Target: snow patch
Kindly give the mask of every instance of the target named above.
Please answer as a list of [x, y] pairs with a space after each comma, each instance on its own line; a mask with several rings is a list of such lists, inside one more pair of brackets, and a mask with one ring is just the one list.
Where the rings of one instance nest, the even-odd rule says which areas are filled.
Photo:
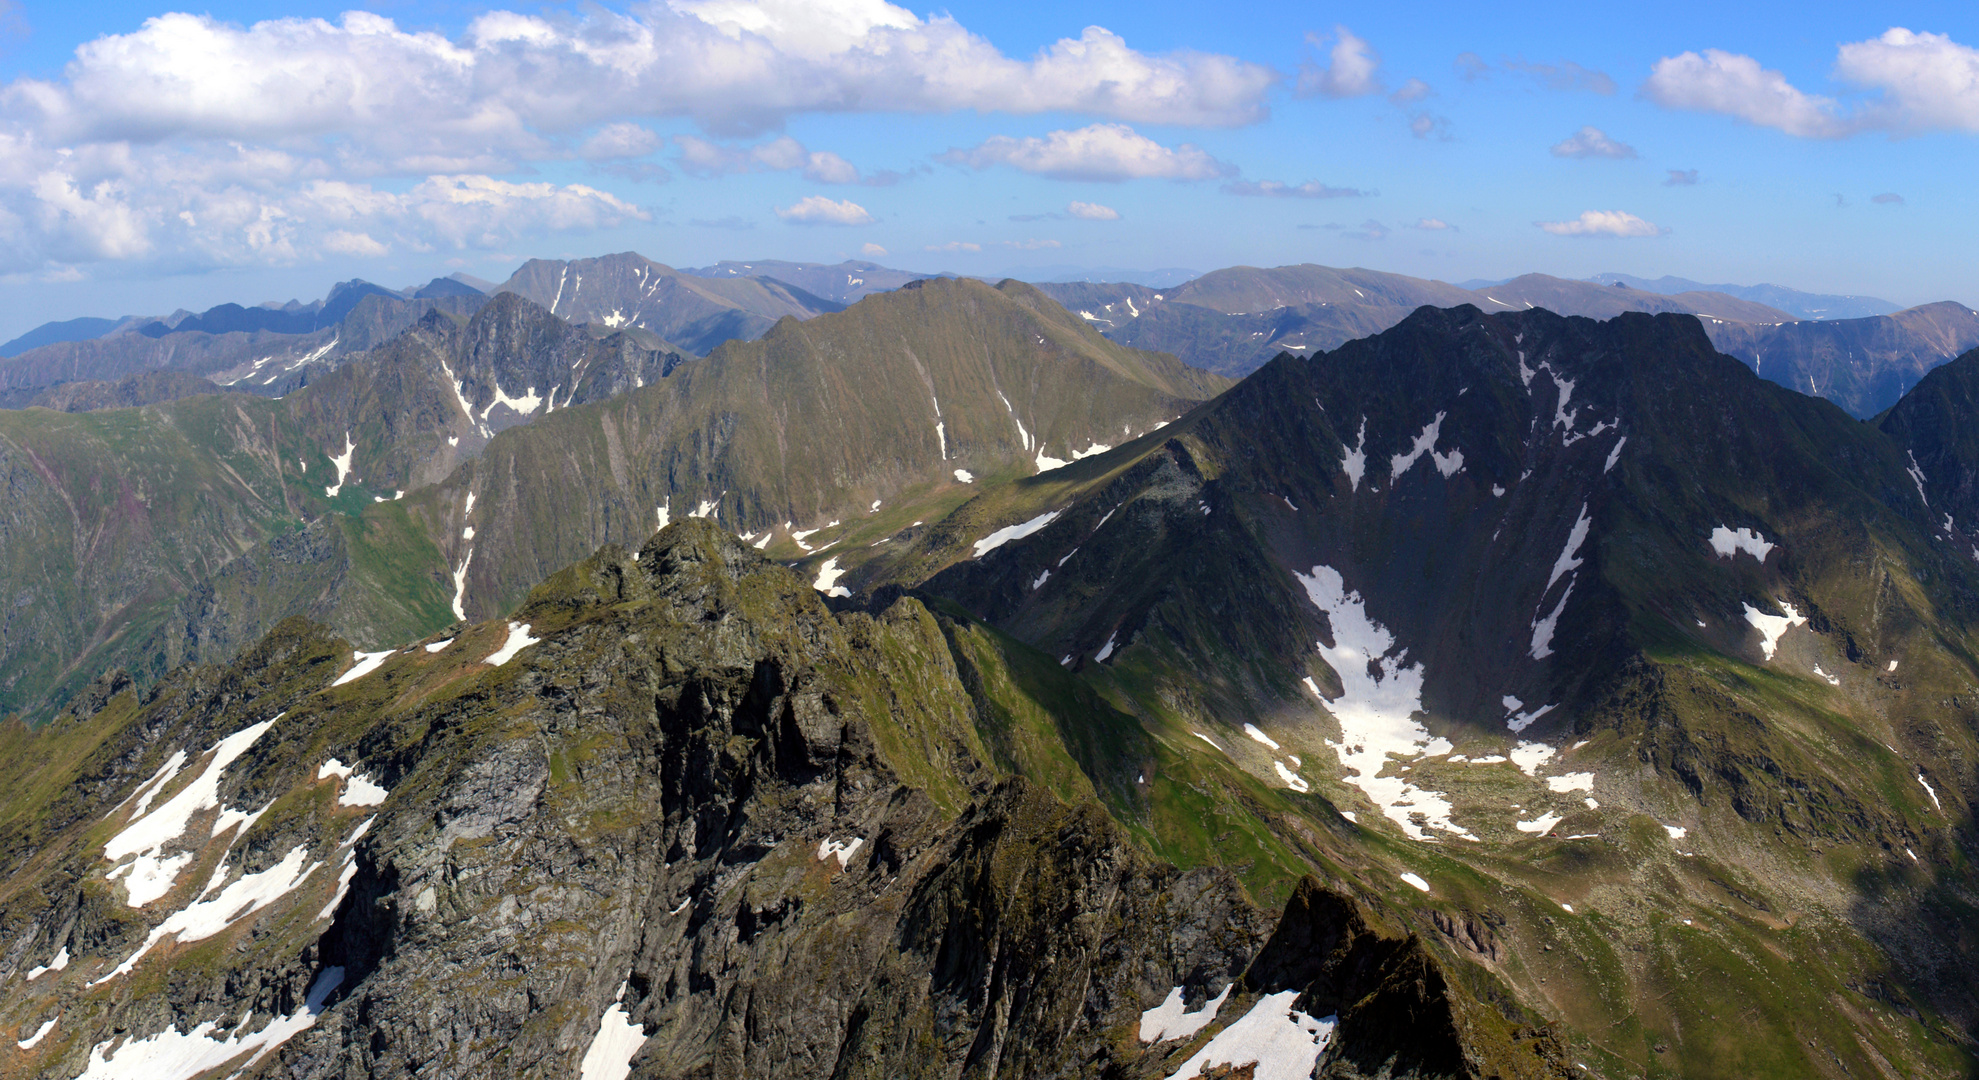
[[1563, 550], [1552, 568], [1547, 587], [1548, 591], [1564, 575], [1582, 566], [1582, 560], [1576, 557], [1579, 549], [1586, 540], [1591, 522], [1587, 512], [1587, 504], [1583, 503]]
[[864, 838], [856, 837], [848, 842], [833, 841], [828, 837], [819, 844], [816, 855], [817, 860], [822, 862], [835, 857], [842, 869], [846, 867], [855, 853], [864, 844]]
[[205, 769], [169, 800], [151, 812], [136, 818], [105, 844], [104, 855], [113, 863], [120, 863], [126, 856], [136, 856], [134, 863], [111, 871], [111, 876], [125, 875], [129, 906], [140, 908], [164, 895], [173, 886], [178, 872], [193, 860], [191, 851], [169, 858], [160, 857], [164, 847], [184, 834], [194, 813], [219, 807], [217, 787], [226, 768], [255, 744], [279, 716], [234, 733], [218, 742]]
[[1773, 658], [1780, 639], [1790, 628], [1806, 623], [1807, 619], [1798, 612], [1793, 605], [1784, 603], [1780, 605], [1786, 612], [1785, 616], [1769, 615], [1761, 612], [1748, 603], [1743, 605], [1744, 615], [1748, 623], [1757, 629], [1762, 635], [1762, 650], [1765, 660], [1769, 661]]
[[1426, 893], [1431, 891], [1430, 887], [1426, 880], [1412, 872], [1406, 872], [1400, 875], [1400, 880]]
[[1604, 464], [1603, 473], [1605, 474], [1612, 470], [1617, 463], [1622, 450], [1627, 440], [1627, 436], [1622, 436], [1612, 449]]
[[1549, 832], [1563, 819], [1563, 815], [1555, 813], [1547, 813], [1530, 822], [1520, 821], [1515, 821], [1515, 828], [1522, 832], [1542, 835]]
[[1934, 808], [1942, 810], [1942, 806], [1936, 793], [1934, 788], [1931, 786], [1920, 771], [1916, 777], [1918, 781], [1924, 788], [1934, 804]]
[[387, 650], [379, 652], [368, 652], [358, 651], [354, 653], [355, 665], [349, 669], [332, 682], [332, 687], [343, 685], [370, 674], [383, 664], [385, 660], [394, 655], [396, 650]]
[[326, 496], [333, 499], [337, 497], [352, 469], [352, 463], [355, 446], [348, 431], [346, 437], [347, 446], [340, 456], [334, 455], [330, 457], [337, 474], [337, 483], [326, 487]]
[[657, 527], [664, 530], [669, 524], [671, 519], [670, 504], [670, 495], [661, 505], [656, 508]]
[[465, 580], [473, 552], [471, 547], [465, 555], [461, 564], [453, 573], [454, 595], [451, 606], [457, 621], [466, 619], [464, 608], [465, 590]]
[[1062, 514], [1063, 510], [1054, 510], [1019, 524], [999, 529], [983, 539], [975, 542], [973, 557], [979, 559], [991, 551], [1013, 540], [1024, 538], [1043, 529]]
[[530, 625], [510, 621], [508, 625], [508, 635], [502, 647], [485, 658], [485, 663], [497, 667], [502, 666], [511, 661], [523, 649], [535, 644], [541, 640], [530, 636]]
[[511, 397], [505, 393], [499, 384], [499, 379], [494, 379], [494, 399], [482, 410], [480, 419], [485, 422], [496, 405], [505, 405], [520, 416], [531, 416], [542, 404], [542, 399], [537, 394], [534, 386], [529, 386], [524, 395], [517, 397]]
[[1917, 488], [1921, 501], [1928, 507], [1928, 498], [1925, 493], [1925, 477], [1915, 459], [1914, 451], [1908, 451], [1909, 463], [1906, 470], [1913, 480]]
[[1686, 827], [1664, 825], [1662, 827], [1673, 841], [1682, 839], [1687, 835], [1687, 831]]
[[31, 1050], [43, 1040], [53, 1029], [56, 1025], [59, 1017], [54, 1017], [44, 1022], [33, 1035], [26, 1039], [17, 1041], [18, 1048], [25, 1050]]
[[1253, 724], [1245, 723], [1244, 730], [1247, 736], [1275, 751], [1281, 750], [1280, 744], [1271, 738]]
[[1342, 450], [1343, 456], [1342, 471], [1350, 479], [1350, 491], [1357, 491], [1358, 484], [1365, 474], [1366, 457], [1365, 452], [1365, 432], [1366, 422], [1364, 416], [1360, 422], [1357, 445], [1349, 450], [1343, 443]]
[[974, 479], [973, 473], [965, 469], [956, 469], [953, 473], [956, 480], [963, 483], [972, 483]]
[[359, 774], [350, 777], [344, 784], [337, 800], [338, 806], [375, 806], [381, 804], [387, 796], [387, 790], [372, 781], [367, 775]]
[[1037, 578], [1033, 580], [1030, 587], [1033, 592], [1039, 589], [1048, 579], [1051, 573], [1050, 569], [1045, 569]]
[[[1557, 703], [1542, 706], [1534, 710], [1516, 712], [1507, 718], [1506, 727], [1515, 734], [1521, 733], [1533, 723], [1557, 707]], [[1507, 710], [1517, 709], [1516, 699], [1507, 698]]]
[[1555, 748], [1548, 744], [1536, 742], [1520, 742], [1509, 754], [1509, 759], [1530, 777], [1537, 778], [1537, 768], [1556, 754]]
[[[133, 970], [140, 959], [167, 936], [174, 935], [181, 944], [204, 940], [221, 932], [240, 920], [271, 905], [297, 888], [321, 862], [305, 864], [308, 848], [299, 844], [288, 852], [280, 862], [258, 873], [244, 875], [230, 884], [211, 900], [200, 900], [177, 912], [151, 930], [144, 944], [115, 970], [90, 984], [94, 987]], [[225, 872], [224, 862], [215, 877]]]
[[456, 640], [452, 638], [448, 638], [422, 646], [430, 654], [436, 654], [443, 651]]
[[1104, 662], [1115, 650], [1115, 636], [1111, 633], [1101, 649], [1095, 657], [1095, 662]]
[[1213, 1020], [1235, 986], [1232, 982], [1195, 1012], [1185, 1012], [1182, 986], [1173, 988], [1161, 1004], [1142, 1013], [1139, 1026], [1139, 1040], [1146, 1044], [1192, 1038]]
[[[1446, 794], [1416, 787], [1400, 776], [1381, 777], [1392, 755], [1409, 758], [1437, 752], [1427, 729], [1412, 717], [1422, 706], [1423, 669], [1407, 661], [1407, 649], [1399, 649], [1392, 633], [1368, 616], [1361, 594], [1348, 591], [1338, 570], [1316, 565], [1310, 574], [1295, 573], [1313, 604], [1327, 614], [1335, 639], [1334, 647], [1315, 646], [1340, 678], [1344, 693], [1327, 706], [1341, 727], [1342, 739], [1334, 747], [1349, 775], [1346, 782], [1360, 789], [1413, 839], [1428, 840], [1432, 827], [1471, 839], [1471, 833], [1450, 821], [1452, 806]], [[1308, 677], [1307, 686], [1318, 692]]]
[[1823, 670], [1819, 663], [1813, 666], [1813, 672], [1816, 676], [1821, 678], [1832, 686], [1837, 687], [1841, 686], [1841, 679], [1835, 675], [1831, 675]]
[[1299, 990], [1288, 990], [1261, 998], [1245, 1016], [1228, 1026], [1170, 1076], [1167, 1080], [1191, 1080], [1209, 1068], [1255, 1064], [1253, 1080], [1308, 1080], [1338, 1022], [1336, 1017], [1314, 1018], [1291, 1007], [1300, 995]]
[[[1414, 463], [1426, 453], [1434, 454], [1433, 448], [1440, 435], [1440, 425], [1447, 413], [1439, 411], [1434, 418], [1415, 439], [1410, 450], [1405, 454], [1391, 455], [1391, 486], [1412, 467]], [[1435, 456], [1434, 461], [1440, 472], [1444, 470], [1443, 459]], [[1461, 452], [1453, 452], [1456, 468], [1461, 466]], [[1446, 477], [1454, 471], [1454, 467], [1449, 471], [1443, 471]]]
[[846, 571], [837, 565], [838, 557], [834, 556], [821, 565], [813, 584], [815, 590], [833, 597], [849, 597], [853, 594], [847, 587], [836, 584]]
[[230, 1035], [222, 1041], [212, 1037], [217, 1025], [210, 1020], [181, 1035], [175, 1025], [158, 1034], [142, 1039], [128, 1039], [115, 1053], [110, 1051], [113, 1039], [98, 1044], [92, 1049], [87, 1069], [77, 1080], [188, 1080], [217, 1071], [246, 1054], [252, 1055], [234, 1071], [236, 1076], [247, 1072], [271, 1051], [314, 1025], [330, 995], [342, 982], [345, 970], [340, 967], [325, 968], [310, 987], [302, 1007], [289, 1016], [273, 1018], [265, 1028], [245, 1036]]
[[647, 1039], [643, 1026], [632, 1021], [622, 1001], [625, 987], [622, 983], [618, 999], [601, 1016], [599, 1026], [580, 1063], [580, 1080], [624, 1080], [629, 1075], [631, 1059]]
[[1550, 791], [1557, 793], [1564, 793], [1578, 790], [1592, 792], [1594, 777], [1592, 771], [1562, 774], [1545, 778]]
[[1762, 564], [1777, 544], [1765, 540], [1763, 535], [1752, 529], [1743, 527], [1735, 531], [1721, 524], [1713, 530], [1709, 542], [1715, 553], [1721, 558], [1732, 558], [1741, 550]]
[[707, 519], [714, 515], [720, 505], [721, 500], [726, 494], [726, 490], [713, 499], [700, 501], [694, 510], [688, 512], [688, 518]]
[[1281, 762], [1273, 760], [1274, 769], [1280, 778], [1293, 790], [1300, 793], [1308, 793], [1310, 789], [1310, 784]]
[[27, 975], [27, 980], [31, 981], [48, 972], [65, 970], [70, 961], [70, 955], [67, 947], [63, 946], [54, 959], [49, 964], [32, 968]]

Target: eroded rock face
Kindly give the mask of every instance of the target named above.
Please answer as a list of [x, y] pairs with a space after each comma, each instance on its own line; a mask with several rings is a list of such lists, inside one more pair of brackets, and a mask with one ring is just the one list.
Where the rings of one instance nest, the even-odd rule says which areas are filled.
[[[116, 684], [36, 739], [94, 741], [71, 789], [88, 808], [21, 842], [41, 850], [0, 910], [0, 1022], [27, 1037], [51, 1014], [61, 1018], [44, 1042], [0, 1064], [0, 1075], [124, 1075], [168, 1030], [216, 1042], [308, 1019], [268, 1047], [257, 1068], [292, 1077], [574, 1075], [603, 1027], [627, 1028], [633, 1077], [1163, 1076], [1208, 1036], [1147, 1046], [1136, 1035], [1141, 1015], [1181, 986], [1194, 1006], [1231, 986], [1226, 1022], [1266, 994], [1298, 989], [1307, 1010], [1330, 1009], [1378, 1036], [1417, 1016], [1442, 1019], [1393, 1075], [1464, 1072], [1464, 1048], [1441, 973], [1420, 946], [1371, 931], [1351, 903], [1307, 882], [1277, 932], [1226, 870], [1180, 871], [1144, 856], [1098, 802], [1073, 803], [990, 766], [941, 627], [916, 600], [901, 599], [876, 616], [830, 613], [806, 583], [698, 520], [665, 530], [638, 557], [614, 548], [551, 579], [515, 617], [403, 650], [354, 680], [347, 648], [293, 621], [231, 669], [181, 672], [145, 705]], [[159, 853], [192, 858], [158, 900], [132, 910], [130, 874], [108, 880], [103, 837], [146, 809], [169, 806], [209, 768], [206, 748], [277, 716], [215, 783], [213, 797]], [[131, 963], [155, 925], [259, 876], [311, 863], [294, 886], [195, 943], [167, 937]], [[62, 970], [24, 978], [59, 948], [74, 959]], [[179, 748], [187, 758], [172, 780], [152, 781]], [[235, 830], [230, 808], [260, 815]]]

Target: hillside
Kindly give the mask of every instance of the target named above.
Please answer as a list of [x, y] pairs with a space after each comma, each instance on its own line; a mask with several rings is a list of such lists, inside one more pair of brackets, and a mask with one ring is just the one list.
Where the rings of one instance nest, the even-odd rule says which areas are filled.
[[[1331, 815], [1354, 839], [1359, 880], [1394, 882], [1420, 933], [1470, 940], [1599, 1075], [1869, 1075], [1883, 1062], [1920, 1075], [1965, 1075], [1979, 1005], [1966, 978], [1976, 958], [1958, 928], [1970, 915], [1979, 716], [1969, 690], [1979, 679], [1979, 550], [1964, 493], [1979, 467], [1959, 426], [1974, 360], [1951, 366], [1874, 428], [1827, 403], [1772, 386], [1713, 349], [1694, 318], [1630, 314], [1603, 324], [1538, 312], [1492, 316], [1467, 308], [1420, 312], [1393, 330], [1309, 361], [1285, 356], [1176, 424], [1101, 456], [982, 496], [898, 550], [852, 565], [839, 580], [856, 590], [904, 580], [987, 619], [1107, 693], [1177, 755], [1153, 784], [1144, 822], [1164, 858], [1233, 867], [1258, 889], [1300, 871], [1275, 845], [1297, 843], [1299, 813]], [[1192, 819], [1202, 798], [1275, 823], [1258, 847], [1206, 842]], [[1491, 936], [1467, 939], [1460, 928], [1487, 911]]]
[[1798, 322], [1774, 326], [1710, 325], [1714, 344], [1773, 382], [1832, 400], [1859, 419], [1874, 416], [1890, 407], [1934, 368], [1979, 345], [1979, 315], [1961, 303], [1941, 302], [1874, 317]]
[[569, 262], [538, 259], [527, 262], [497, 289], [525, 297], [574, 323], [596, 323], [612, 329], [631, 327], [643, 328], [700, 356], [727, 340], [753, 340], [786, 315], [802, 319], [840, 309], [844, 306], [780, 282], [752, 277], [706, 278], [685, 274], [631, 252]]
[[1313, 354], [1390, 328], [1421, 306], [1445, 307], [1472, 304], [1486, 311], [1512, 311], [1540, 307], [1562, 314], [1608, 319], [1627, 311], [1695, 313], [1722, 320], [1765, 323], [1790, 322], [1791, 316], [1766, 306], [1719, 294], [1688, 293], [1675, 296], [1531, 274], [1475, 292], [1442, 282], [1361, 269], [1342, 270], [1308, 264], [1273, 268], [1235, 267], [1213, 272], [1171, 289], [1155, 290], [1135, 285], [1049, 285], [1040, 287], [1116, 340], [1139, 348], [1170, 352], [1190, 363], [1240, 378], [1281, 352]]
[[681, 269], [681, 273], [706, 278], [730, 279], [741, 278], [769, 278], [842, 305], [848, 305], [873, 293], [889, 291], [929, 275], [892, 269], [872, 262], [850, 260], [836, 264], [801, 263], [778, 260], [739, 261], [725, 260], [706, 267]]

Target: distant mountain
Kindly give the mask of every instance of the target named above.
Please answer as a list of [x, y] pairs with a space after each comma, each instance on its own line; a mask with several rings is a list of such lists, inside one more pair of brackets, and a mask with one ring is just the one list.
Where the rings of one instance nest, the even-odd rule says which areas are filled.
[[336, 284], [324, 300], [308, 305], [245, 308], [237, 304], [223, 304], [171, 325], [155, 322], [137, 328], [137, 333], [156, 339], [170, 333], [198, 332], [216, 335], [229, 333], [261, 331], [280, 334], [307, 334], [331, 327], [341, 322], [367, 295], [401, 299], [400, 293], [360, 280], [355, 280]]
[[[347, 358], [398, 335], [431, 310], [442, 310], [465, 318], [487, 300], [479, 294], [413, 300], [365, 292], [335, 326], [301, 335], [264, 329], [217, 334], [174, 330], [156, 337], [138, 333], [120, 333], [90, 340], [46, 345], [0, 362], [0, 408], [22, 408], [49, 388], [76, 382], [117, 382], [148, 371], [172, 371], [209, 378], [217, 385], [240, 392], [280, 397], [341, 364]], [[153, 385], [190, 387], [196, 384], [166, 381]]]
[[816, 296], [842, 304], [850, 304], [872, 293], [894, 290], [910, 281], [929, 276], [921, 273], [891, 269], [871, 262], [848, 261], [837, 264], [800, 263], [772, 260], [754, 262], [724, 261], [707, 267], [682, 269], [680, 273], [709, 278], [739, 278], [764, 277], [789, 284]]
[[487, 294], [492, 289], [482, 289], [453, 277], [443, 277], [434, 279], [426, 285], [410, 291], [406, 295], [413, 299], [426, 299], [450, 296], [474, 296]]
[[630, 252], [571, 262], [538, 259], [526, 263], [495, 291], [519, 293], [571, 322], [596, 323], [611, 329], [641, 327], [699, 356], [727, 340], [754, 340], [785, 316], [803, 319], [843, 309], [843, 305], [778, 281], [754, 277], [706, 278], [684, 273]]
[[118, 326], [122, 320], [91, 317], [83, 317], [57, 322], [45, 323], [14, 339], [0, 345], [0, 357], [11, 357], [32, 349], [47, 345], [87, 340], [105, 335]]
[[1603, 273], [1586, 280], [1602, 284], [1623, 284], [1634, 289], [1671, 295], [1695, 292], [1716, 292], [1776, 308], [1799, 319], [1810, 320], [1852, 319], [1896, 313], [1900, 307], [1888, 301], [1869, 296], [1813, 294], [1771, 284], [1748, 286], [1725, 284], [1704, 284], [1672, 276], [1651, 280], [1620, 273]]
[[1793, 322], [1780, 325], [1706, 324], [1714, 344], [1722, 351], [1741, 360], [1765, 378], [1801, 392], [1827, 398], [1861, 419], [1871, 417], [1892, 406], [1931, 370], [1979, 345], [1979, 314], [1956, 302], [1941, 302], [1868, 318]]
[[1202, 271], [1177, 267], [1138, 269], [1102, 266], [1094, 267], [1059, 265], [1021, 268], [1008, 275], [1025, 281], [1061, 283], [1133, 283], [1158, 289], [1174, 287], [1202, 276]]
[[[683, 358], [646, 349], [624, 333], [596, 336], [515, 295], [503, 295], [463, 318], [429, 305], [420, 321], [383, 346], [339, 365], [279, 400], [211, 392], [145, 408], [63, 413], [34, 409], [0, 412], [0, 476], [11, 496], [0, 509], [0, 534], [9, 537], [0, 564], [0, 595], [30, 598], [0, 615], [0, 712], [42, 710], [94, 676], [78, 674], [102, 664], [124, 667], [145, 681], [186, 660], [223, 660], [291, 614], [307, 614], [367, 643], [445, 625], [457, 590], [442, 552], [398, 497], [444, 478], [510, 427], [664, 380]], [[409, 303], [368, 296], [367, 304]]]
[[1392, 327], [1420, 306], [1446, 307], [1472, 303], [1489, 312], [1543, 308], [1566, 314], [1608, 319], [1625, 311], [1698, 313], [1727, 320], [1782, 322], [1790, 317], [1771, 308], [1719, 294], [1695, 293], [1672, 296], [1529, 274], [1476, 292], [1442, 282], [1361, 269], [1337, 269], [1307, 264], [1272, 268], [1235, 267], [1213, 272], [1163, 291], [1132, 284], [1048, 284], [1039, 287], [1118, 341], [1140, 348], [1171, 352], [1185, 361], [1238, 378], [1282, 352], [1310, 355]]

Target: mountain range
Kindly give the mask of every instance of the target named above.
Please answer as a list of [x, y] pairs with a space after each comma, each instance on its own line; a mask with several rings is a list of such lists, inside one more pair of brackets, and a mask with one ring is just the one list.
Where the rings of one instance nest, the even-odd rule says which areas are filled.
[[[0, 1025], [19, 1045], [0, 1076], [194, 1076], [232, 1068], [292, 1075], [1570, 1077], [1969, 1075], [1979, 1066], [1971, 804], [1979, 787], [1979, 350], [1930, 367], [1872, 420], [1754, 373], [1679, 296], [1652, 314], [1615, 286], [1521, 278], [1474, 303], [1453, 286], [1319, 267], [1212, 273], [1173, 291], [924, 278], [694, 353], [628, 315], [627, 298], [668, 292], [718, 318], [743, 296], [838, 301], [616, 257], [538, 268], [469, 312], [435, 301], [403, 329], [280, 397], [215, 393], [140, 407], [0, 412], [3, 695], [18, 718], [0, 729]], [[1237, 381], [1128, 339], [1276, 305], [1342, 333], [1346, 294], [1380, 327], [1327, 349], [1282, 349]]]

